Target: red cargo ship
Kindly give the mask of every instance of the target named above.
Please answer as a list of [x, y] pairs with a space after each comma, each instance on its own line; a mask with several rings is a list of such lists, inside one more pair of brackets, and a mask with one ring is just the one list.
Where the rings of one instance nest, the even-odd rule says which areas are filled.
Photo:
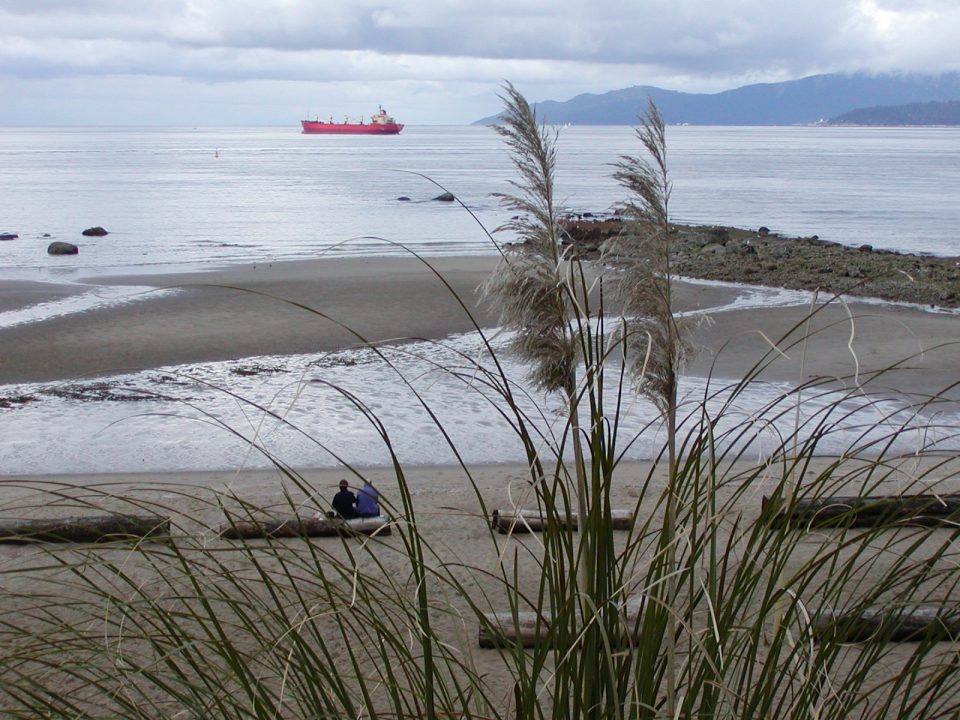
[[394, 118], [388, 115], [381, 106], [378, 114], [371, 116], [370, 123], [364, 123], [363, 118], [358, 122], [352, 123], [346, 118], [344, 123], [334, 123], [331, 115], [328, 122], [316, 120], [301, 120], [303, 134], [353, 134], [392, 135], [399, 134], [405, 125], [394, 122]]

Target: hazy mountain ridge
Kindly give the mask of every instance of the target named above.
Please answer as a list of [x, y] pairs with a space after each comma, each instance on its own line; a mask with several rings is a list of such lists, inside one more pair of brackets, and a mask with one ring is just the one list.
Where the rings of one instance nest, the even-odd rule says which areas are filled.
[[[564, 102], [546, 101], [534, 103], [539, 119], [549, 124], [605, 125], [636, 125], [638, 113], [645, 110], [648, 96], [653, 98], [668, 124], [686, 123], [701, 125], [786, 125], [811, 124], [861, 108], [938, 101], [960, 100], [960, 72], [939, 75], [818, 75], [780, 83], [754, 84], [713, 94], [677, 92], [652, 86], [636, 86], [599, 94], [582, 94]], [[490, 116], [479, 120], [474, 124], [494, 124], [499, 116]]]
[[858, 108], [829, 120], [830, 125], [902, 126], [960, 126], [960, 101], [950, 101], [940, 102], [932, 101], [921, 103], [914, 103], [892, 106], [878, 106], [867, 108]]

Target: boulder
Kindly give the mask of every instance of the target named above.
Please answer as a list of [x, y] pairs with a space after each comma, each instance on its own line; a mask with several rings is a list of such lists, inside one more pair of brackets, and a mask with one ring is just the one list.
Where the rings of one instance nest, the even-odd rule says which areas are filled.
[[452, 202], [456, 200], [455, 196], [449, 192], [445, 192], [433, 198], [433, 200], [445, 202]]
[[728, 228], [716, 226], [709, 229], [706, 234], [709, 239], [707, 244], [710, 242], [726, 245], [732, 239]]
[[726, 250], [725, 246], [719, 243], [709, 243], [700, 250], [701, 254], [710, 255], [721, 255], [725, 254]]
[[71, 255], [78, 254], [79, 250], [77, 246], [70, 243], [59, 241], [54, 241], [48, 247], [48, 253], [52, 255]]
[[0, 233], [0, 241], [8, 241], [13, 240], [18, 238], [18, 233], [10, 233], [4, 232], [6, 233]]
[[765, 226], [761, 226], [758, 230], [758, 235], [761, 237], [765, 237], [769, 235], [770, 233], [770, 229]]
[[97, 226], [86, 229], [82, 231], [82, 235], [90, 237], [91, 236], [98, 237], [105, 236], [109, 233], [103, 227]]

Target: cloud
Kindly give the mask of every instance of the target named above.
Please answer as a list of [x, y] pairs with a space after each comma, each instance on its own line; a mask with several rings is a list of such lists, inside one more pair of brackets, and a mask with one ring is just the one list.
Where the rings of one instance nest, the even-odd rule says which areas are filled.
[[535, 99], [564, 99], [582, 91], [600, 92], [634, 84], [657, 84], [680, 90], [714, 91], [753, 81], [773, 81], [830, 71], [946, 71], [960, 68], [950, 29], [960, 27], [960, 5], [953, 0], [805, 0], [795, 3], [772, 3], [767, 0], [688, 0], [682, 4], [651, 0], [525, 0], [407, 0], [403, 3], [367, 0], [88, 0], [0, 0], [0, 76], [23, 81], [119, 75], [229, 83], [252, 81], [339, 83], [392, 83], [405, 88], [465, 85], [486, 87], [492, 102], [499, 82], [508, 77]]

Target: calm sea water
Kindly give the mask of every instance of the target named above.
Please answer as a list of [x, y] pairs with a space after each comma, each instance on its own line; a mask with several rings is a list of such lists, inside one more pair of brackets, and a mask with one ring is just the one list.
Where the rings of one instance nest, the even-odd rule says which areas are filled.
[[[410, 127], [397, 137], [304, 136], [294, 128], [0, 128], [0, 232], [19, 232], [19, 240], [0, 243], [0, 278], [61, 278], [106, 272], [141, 272], [239, 262], [300, 259], [330, 252], [340, 255], [400, 253], [399, 243], [427, 255], [494, 252], [478, 223], [458, 205], [431, 201], [441, 190], [420, 173], [457, 195], [490, 230], [507, 218], [491, 194], [510, 190], [511, 166], [501, 141], [488, 127]], [[775, 232], [812, 235], [839, 242], [945, 255], [960, 253], [960, 129], [670, 127], [668, 140], [674, 188], [672, 207], [675, 220], [755, 228], [765, 224]], [[640, 149], [631, 127], [572, 127], [559, 129], [558, 195], [564, 205], [575, 211], [607, 211], [623, 195], [611, 176], [611, 163]], [[79, 257], [48, 257], [45, 246], [54, 238], [80, 244]], [[82, 238], [79, 231], [98, 224], [111, 231], [105, 238]]]

